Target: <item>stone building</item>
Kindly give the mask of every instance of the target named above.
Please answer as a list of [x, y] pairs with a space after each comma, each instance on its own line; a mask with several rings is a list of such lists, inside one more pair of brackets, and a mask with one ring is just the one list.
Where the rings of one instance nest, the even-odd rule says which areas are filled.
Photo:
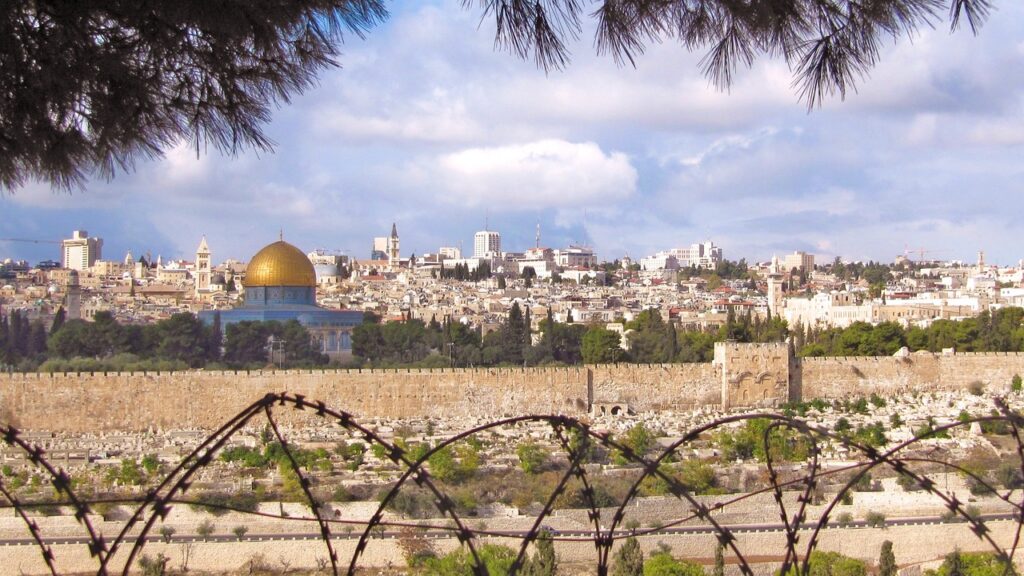
[[316, 304], [316, 273], [310, 259], [293, 245], [280, 240], [261, 249], [248, 263], [244, 284], [244, 304], [240, 307], [225, 311], [201, 311], [200, 318], [207, 323], [212, 323], [216, 315], [220, 315], [222, 327], [239, 321], [281, 321], [298, 320], [320, 344], [321, 352], [334, 359], [349, 357], [351, 353], [351, 331], [362, 322], [363, 314], [358, 311], [325, 309]]

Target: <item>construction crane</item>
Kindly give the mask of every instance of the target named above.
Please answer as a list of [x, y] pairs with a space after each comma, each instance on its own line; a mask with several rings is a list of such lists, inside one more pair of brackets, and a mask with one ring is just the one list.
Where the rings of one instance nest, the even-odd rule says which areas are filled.
[[61, 244], [62, 241], [58, 240], [44, 240], [36, 239], [14, 238], [0, 238], [0, 242], [20, 242], [25, 243], [48, 244]]
[[912, 252], [918, 255], [918, 262], [922, 262], [925, 261], [925, 254], [941, 254], [947, 252], [943, 250], [930, 250], [922, 247], [916, 248], [909, 248], [905, 245], [903, 254], [905, 258], [910, 259], [909, 257]]

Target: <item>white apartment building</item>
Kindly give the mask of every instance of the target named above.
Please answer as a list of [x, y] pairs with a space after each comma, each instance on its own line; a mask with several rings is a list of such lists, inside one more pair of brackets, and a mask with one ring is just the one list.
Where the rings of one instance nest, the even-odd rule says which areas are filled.
[[677, 257], [670, 252], [659, 252], [654, 255], [646, 258], [641, 258], [640, 263], [640, 269], [648, 271], [659, 270], [677, 270], [680, 266]]
[[445, 259], [462, 259], [461, 249], [457, 247], [444, 246], [439, 248], [438, 254]]
[[699, 268], [714, 269], [723, 260], [723, 253], [721, 248], [714, 245], [713, 241], [707, 241], [703, 243], [696, 243], [687, 248], [675, 248], [668, 251], [668, 253], [675, 257], [678, 263], [679, 267], [687, 267], [694, 266]]
[[374, 237], [373, 240], [370, 260], [388, 260], [388, 250], [390, 242], [388, 237]]
[[555, 262], [558, 266], [565, 268], [592, 268], [597, 266], [597, 259], [592, 249], [587, 247], [575, 246], [569, 246], [568, 248], [556, 250], [554, 254]]
[[796, 251], [785, 256], [782, 263], [783, 271], [787, 273], [795, 269], [798, 271], [810, 272], [814, 270], [814, 255], [800, 251]]
[[829, 326], [845, 328], [857, 321], [872, 323], [877, 321], [878, 312], [875, 305], [871, 303], [858, 305], [853, 294], [848, 292], [836, 292], [816, 294], [811, 298], [785, 298], [783, 312], [785, 319], [790, 327], [800, 324], [804, 326]]
[[473, 258], [487, 258], [500, 257], [501, 251], [501, 246], [500, 235], [497, 231], [478, 231], [474, 236], [474, 247]]
[[101, 256], [103, 242], [102, 238], [89, 238], [86, 230], [74, 230], [71, 239], [62, 240], [62, 267], [82, 272], [89, 270]]

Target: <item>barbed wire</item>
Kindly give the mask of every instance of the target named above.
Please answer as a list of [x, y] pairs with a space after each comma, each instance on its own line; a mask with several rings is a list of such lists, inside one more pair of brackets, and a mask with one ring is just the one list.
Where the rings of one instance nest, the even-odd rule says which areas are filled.
[[[2, 442], [24, 453], [28, 462], [48, 477], [58, 497], [56, 502], [24, 502], [0, 479], [0, 493], [25, 524], [51, 575], [59, 576], [54, 549], [27, 511], [42, 506], [69, 505], [85, 534], [91, 557], [97, 561], [97, 576], [112, 574], [121, 550], [129, 548], [121, 572], [126, 576], [148, 541], [156, 522], [166, 519], [173, 504], [189, 504], [278, 519], [286, 517], [184, 497], [197, 474], [212, 463], [216, 454], [240, 431], [262, 415], [281, 448], [288, 468], [295, 476], [313, 517], [287, 517], [296, 521], [316, 521], [332, 573], [354, 575], [374, 531], [388, 527], [444, 530], [467, 548], [475, 574], [488, 574], [477, 544], [481, 536], [518, 537], [521, 541], [509, 573], [516, 574], [525, 564], [529, 547], [546, 529], [544, 524], [572, 479], [578, 480], [592, 533], [588, 540], [595, 545], [596, 573], [603, 576], [609, 572], [611, 551], [617, 540], [650, 534], [696, 520], [708, 526], [722, 548], [730, 550], [742, 575], [754, 575], [733, 531], [711, 514], [758, 495], [770, 494], [777, 505], [786, 543], [779, 574], [786, 574], [794, 567], [809, 575], [810, 554], [818, 546], [821, 530], [831, 525], [832, 511], [877, 467], [887, 467], [939, 499], [952, 517], [959, 517], [979, 539], [988, 544], [1009, 573], [1021, 538], [1024, 501], [1014, 501], [1012, 488], [1002, 495], [983, 473], [947, 460], [905, 453], [924, 439], [973, 424], [1004, 423], [1015, 443], [1021, 475], [1024, 479], [1024, 446], [1020, 431], [1024, 418], [997, 397], [993, 415], [960, 419], [882, 450], [788, 414], [764, 412], [730, 415], [696, 426], [651, 459], [578, 418], [561, 415], [526, 415], [491, 421], [457, 434], [414, 456], [360, 422], [349, 412], [332, 409], [322, 401], [308, 401], [303, 394], [267, 393], [210, 434], [140, 498], [86, 500], [77, 496], [69, 474], [49, 463], [42, 448], [30, 443], [12, 426], [0, 425]], [[431, 457], [459, 442], [492, 429], [531, 423], [549, 424], [569, 461], [526, 534], [470, 528], [427, 466]], [[384, 457], [405, 470], [383, 496], [368, 521], [325, 518], [308, 471], [304, 470], [274, 416], [277, 409], [307, 412], [383, 448]], [[767, 420], [761, 439], [769, 485], [707, 506], [679, 479], [664, 468], [685, 447], [709, 432], [752, 420]], [[927, 475], [910, 469], [909, 464], [926, 464], [957, 472], [985, 493], [990, 493], [1013, 509], [1016, 526], [1010, 550], [999, 546], [981, 515], [974, 513], [952, 493], [941, 491]], [[590, 449], [596, 444], [615, 453], [628, 464], [640, 465], [641, 473], [632, 483], [605, 527], [595, 489], [585, 467]], [[689, 506], [690, 514], [647, 529], [621, 528], [629, 504], [640, 495], [643, 483], [652, 480], [664, 482], [668, 493]], [[451, 525], [427, 525], [385, 520], [385, 511], [410, 480], [415, 487], [427, 490]], [[109, 543], [90, 521], [94, 506], [106, 503], [137, 505]], [[785, 481], [777, 467], [779, 437], [785, 442], [806, 442], [808, 458], [803, 475]], [[823, 478], [852, 473], [821, 512], [816, 522], [808, 522], [807, 511]], [[346, 567], [332, 544], [332, 525], [364, 526]], [[855, 464], [824, 470], [820, 458], [823, 444], [835, 443], [861, 456]], [[784, 493], [788, 489], [799, 491], [794, 512], [787, 510]], [[803, 551], [798, 548], [802, 531], [810, 534]], [[555, 540], [578, 541], [582, 538], [555, 536]], [[784, 429], [796, 435], [785, 439]]]

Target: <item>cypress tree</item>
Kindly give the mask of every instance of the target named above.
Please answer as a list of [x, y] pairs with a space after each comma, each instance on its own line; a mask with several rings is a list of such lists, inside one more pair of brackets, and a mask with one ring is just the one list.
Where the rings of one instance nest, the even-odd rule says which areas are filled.
[[963, 562], [959, 548], [955, 548], [954, 551], [946, 555], [942, 567], [946, 568], [946, 576], [965, 576]]
[[896, 576], [897, 568], [893, 551], [893, 543], [887, 540], [882, 543], [880, 552], [879, 563], [879, 576]]
[[552, 536], [548, 531], [543, 530], [539, 533], [536, 543], [536, 550], [531, 560], [525, 564], [522, 573], [525, 576], [555, 576], [556, 572], [556, 559], [553, 544]]
[[55, 315], [49, 331], [50, 336], [60, 330], [66, 320], [66, 312], [63, 306], [60, 306], [55, 314]]
[[10, 349], [9, 325], [7, 316], [2, 313], [0, 309], [0, 362], [9, 363]]
[[221, 357], [221, 348], [223, 341], [223, 335], [220, 312], [216, 311], [214, 314], [213, 322], [209, 330], [207, 349], [207, 359], [211, 361], [218, 361]]
[[642, 576], [643, 572], [643, 554], [638, 541], [635, 537], [631, 536], [625, 540], [623, 544], [615, 554], [611, 572], [612, 576]]
[[26, 357], [34, 358], [47, 352], [47, 335], [42, 321], [37, 320], [31, 323], [28, 335], [27, 344]]

